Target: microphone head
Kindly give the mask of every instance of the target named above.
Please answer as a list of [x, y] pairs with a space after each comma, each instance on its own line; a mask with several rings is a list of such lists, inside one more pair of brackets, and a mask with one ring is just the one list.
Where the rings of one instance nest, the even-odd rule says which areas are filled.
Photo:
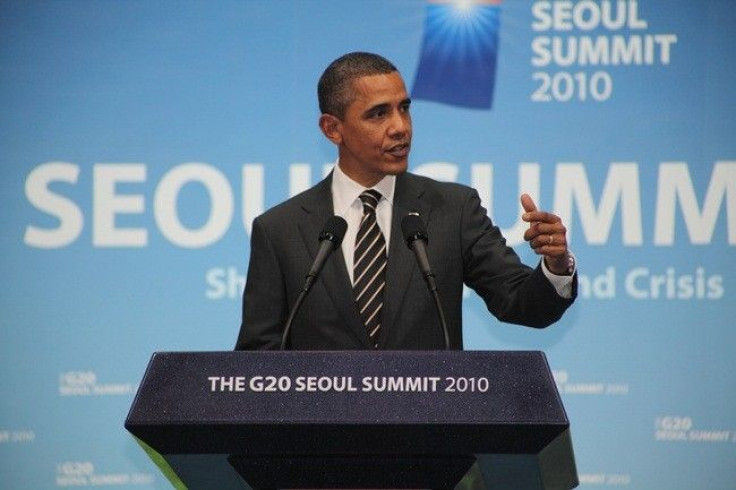
[[413, 243], [418, 239], [427, 243], [428, 237], [423, 222], [417, 213], [410, 213], [402, 219], [401, 226], [403, 235], [407, 245], [411, 249], [413, 249]]
[[319, 241], [329, 240], [332, 243], [333, 249], [337, 249], [341, 244], [347, 229], [347, 223], [341, 216], [332, 216], [327, 221], [322, 231], [319, 236]]

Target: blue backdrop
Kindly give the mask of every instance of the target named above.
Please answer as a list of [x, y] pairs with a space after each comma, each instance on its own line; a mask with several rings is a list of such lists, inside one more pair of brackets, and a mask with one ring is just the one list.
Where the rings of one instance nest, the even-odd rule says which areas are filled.
[[316, 81], [328, 62], [348, 51], [367, 50], [384, 54], [399, 67], [413, 93], [414, 141], [410, 167], [416, 172], [477, 187], [490, 213], [528, 264], [537, 259], [521, 241], [518, 196], [527, 191], [566, 221], [580, 268], [580, 298], [561, 322], [543, 332], [498, 323], [471, 293], [464, 303], [466, 349], [538, 349], [546, 351], [570, 418], [582, 487], [621, 486], [638, 489], [734, 488], [736, 477], [735, 309], [736, 181], [736, 6], [731, 0], [529, 1], [324, 0], [203, 2], [85, 1], [43, 2], [22, 0], [0, 3], [0, 195], [2, 264], [0, 362], [0, 489], [106, 486], [161, 489], [170, 487], [122, 426], [149, 357], [155, 351], [232, 349], [239, 328], [241, 292], [248, 262], [250, 222], [257, 214], [319, 180], [336, 155], [317, 127]]

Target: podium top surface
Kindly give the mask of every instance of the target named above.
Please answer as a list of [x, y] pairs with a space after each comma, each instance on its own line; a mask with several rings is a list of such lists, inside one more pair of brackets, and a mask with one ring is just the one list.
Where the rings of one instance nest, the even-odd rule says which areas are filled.
[[[341, 351], [271, 352], [166, 352], [153, 355], [126, 422], [126, 428], [139, 437], [154, 444], [159, 441], [164, 451], [178, 445], [171, 438], [223, 436], [244, 452], [243, 441], [258, 440], [261, 447], [276, 436], [288, 438], [293, 434], [331, 434], [339, 436], [352, 429], [354, 437], [362, 437], [361, 428], [382, 430], [382, 434], [411, 437], [430, 433], [459, 434], [458, 429], [476, 442], [499, 435], [519, 440], [518, 446], [545, 444], [570, 426], [543, 353], [534, 351]], [[534, 441], [542, 433], [544, 441]], [[210, 450], [220, 443], [213, 440]]]
[[543, 353], [515, 351], [493, 352], [398, 351], [382, 352], [362, 351], [338, 352], [245, 352], [155, 353], [152, 358], [128, 419], [129, 423], [276, 423], [394, 424], [411, 423], [568, 423]]

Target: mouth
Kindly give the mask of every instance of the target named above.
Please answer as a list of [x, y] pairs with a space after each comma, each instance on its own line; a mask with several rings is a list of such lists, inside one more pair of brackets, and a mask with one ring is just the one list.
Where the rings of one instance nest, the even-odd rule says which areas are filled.
[[385, 152], [391, 155], [396, 158], [405, 158], [409, 153], [410, 149], [410, 145], [407, 141], [406, 143], [401, 143], [390, 147], [385, 150]]

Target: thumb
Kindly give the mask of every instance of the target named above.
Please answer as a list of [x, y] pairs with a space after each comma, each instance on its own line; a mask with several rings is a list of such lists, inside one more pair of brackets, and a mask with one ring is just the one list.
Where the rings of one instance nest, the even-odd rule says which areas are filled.
[[527, 212], [532, 212], [537, 211], [537, 209], [536, 205], [533, 200], [529, 195], [530, 194], [523, 193], [525, 194], [522, 194], [520, 199], [523, 209]]

